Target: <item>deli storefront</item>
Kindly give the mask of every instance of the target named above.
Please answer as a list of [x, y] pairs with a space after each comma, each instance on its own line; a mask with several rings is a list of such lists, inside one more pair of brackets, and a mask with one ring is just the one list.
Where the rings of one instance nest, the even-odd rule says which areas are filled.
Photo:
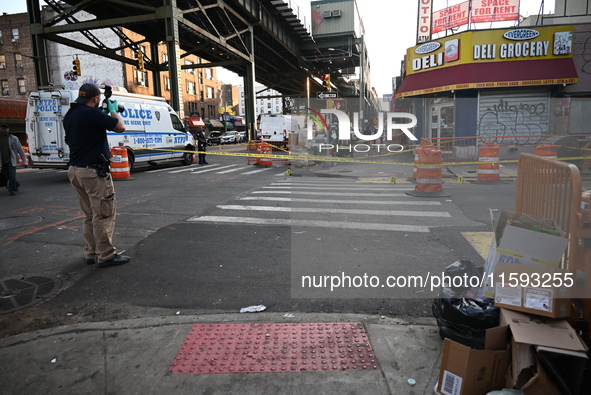
[[559, 115], [571, 111], [565, 108], [565, 97], [575, 95], [580, 72], [575, 65], [574, 52], [576, 31], [573, 25], [501, 29], [481, 31], [469, 31], [428, 42], [408, 49], [405, 58], [404, 76], [395, 93], [397, 109], [413, 112], [419, 120], [416, 130], [417, 137], [426, 138], [505, 136], [494, 140], [499, 143], [511, 143], [511, 136], [568, 133], [568, 122], [561, 122]]

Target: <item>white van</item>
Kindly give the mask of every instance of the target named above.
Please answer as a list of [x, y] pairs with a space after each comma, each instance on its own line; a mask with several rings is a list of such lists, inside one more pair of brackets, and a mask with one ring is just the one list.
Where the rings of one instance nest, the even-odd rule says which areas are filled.
[[284, 115], [281, 114], [277, 115], [262, 115], [259, 122], [259, 129], [258, 134], [260, 139], [264, 141], [288, 141], [289, 133], [298, 131], [303, 128], [304, 117], [293, 115]]
[[[196, 146], [194, 138], [186, 129], [176, 113], [166, 102], [164, 98], [133, 94], [113, 90], [110, 100], [117, 100], [126, 110], [121, 113], [126, 129], [124, 133], [107, 132], [109, 147], [122, 146], [127, 147], [129, 166], [132, 171], [134, 163], [179, 160], [187, 166], [193, 162], [193, 152]], [[59, 87], [49, 87], [30, 93], [27, 107], [26, 124], [27, 142], [32, 162], [32, 167], [41, 168], [66, 168], [69, 160], [69, 147], [64, 141], [65, 133], [62, 121], [72, 102], [78, 97], [78, 90], [64, 90]]]

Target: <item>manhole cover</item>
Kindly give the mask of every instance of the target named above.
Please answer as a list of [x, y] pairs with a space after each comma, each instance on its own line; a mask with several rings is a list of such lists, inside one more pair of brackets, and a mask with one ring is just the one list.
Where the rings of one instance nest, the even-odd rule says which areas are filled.
[[5, 230], [11, 229], [24, 226], [29, 225], [40, 222], [44, 219], [38, 216], [16, 216], [10, 217], [0, 218], [0, 231]]
[[174, 374], [260, 373], [371, 370], [378, 369], [378, 364], [363, 324], [359, 323], [258, 323], [256, 324], [194, 324], [170, 368]]
[[57, 292], [60, 288], [61, 284], [61, 280], [55, 277], [40, 275], [20, 275], [0, 279], [0, 314], [4, 314], [28, 307], [32, 305], [40, 302]]

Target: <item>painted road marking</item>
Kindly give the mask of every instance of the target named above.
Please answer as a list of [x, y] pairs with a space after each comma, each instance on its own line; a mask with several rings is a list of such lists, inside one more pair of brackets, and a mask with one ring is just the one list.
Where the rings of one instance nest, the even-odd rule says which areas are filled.
[[227, 205], [216, 205], [217, 208], [230, 210], [259, 211], [270, 211], [302, 213], [326, 213], [343, 214], [366, 215], [395, 216], [435, 217], [452, 217], [448, 212], [399, 211], [387, 210], [346, 209], [316, 208], [290, 207], [262, 206]]
[[365, 193], [340, 193], [318, 192], [294, 191], [254, 191], [253, 194], [292, 194], [307, 195], [330, 196], [355, 196], [362, 197], [360, 196], [371, 197], [403, 197], [408, 195], [402, 194], [387, 194]]
[[347, 229], [375, 230], [382, 231], [399, 231], [406, 232], [429, 233], [429, 227], [424, 226], [389, 224], [364, 223], [360, 222], [319, 221], [300, 220], [288, 219], [271, 219], [247, 217], [206, 216], [200, 217], [192, 217], [187, 220], [189, 222], [204, 222], [227, 223], [235, 224], [237, 223], [257, 225], [269, 225], [290, 226], [313, 227]]
[[[261, 189], [289, 189], [294, 188], [312, 190], [346, 190], [359, 189], [365, 191], [392, 191], [394, 188], [370, 188], [359, 186], [336, 187], [330, 186], [325, 187], [307, 186], [294, 185], [292, 186], [266, 186]], [[397, 190], [412, 190], [415, 188], [401, 187], [393, 187]]]
[[[216, 172], [216, 174], [224, 174], [236, 171], [243, 170], [244, 168], [244, 166], [243, 166], [236, 168], [235, 167], [236, 166], [240, 166], [236, 164], [233, 165], [231, 165], [224, 167], [227, 168], [233, 167], [235, 168], [230, 169]], [[220, 169], [222, 168], [218, 168], [218, 170]]]
[[[271, 167], [267, 167], [269, 168], [265, 168], [249, 171], [244, 173], [240, 173], [244, 175], [248, 175], [257, 173], [265, 171], [272, 169]], [[284, 173], [282, 173], [278, 175], [284, 175]]]
[[265, 201], [299, 202], [314, 203], [346, 204], [380, 205], [404, 205], [427, 206], [440, 206], [442, 202], [434, 201], [418, 201], [414, 200], [402, 201], [376, 201], [354, 200], [336, 200], [316, 199], [296, 198], [274, 197], [243, 197], [238, 200]]

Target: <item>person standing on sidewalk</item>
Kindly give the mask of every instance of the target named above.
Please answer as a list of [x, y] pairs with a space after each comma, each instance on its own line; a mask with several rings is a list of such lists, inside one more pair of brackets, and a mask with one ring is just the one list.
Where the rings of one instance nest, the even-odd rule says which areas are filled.
[[80, 205], [85, 216], [83, 222], [83, 231], [86, 242], [84, 249], [87, 264], [92, 264], [98, 261], [100, 267], [106, 267], [125, 264], [130, 261], [129, 257], [117, 253], [112, 241], [116, 214], [115, 193], [112, 179], [109, 170], [109, 160], [110, 154], [106, 131], [124, 132], [125, 128], [122, 117], [117, 113], [118, 105], [117, 101], [106, 100], [108, 115], [98, 108], [101, 101], [101, 92], [95, 84], [84, 84], [79, 88], [78, 97], [71, 105], [63, 120], [64, 127], [66, 134], [65, 140], [70, 149], [70, 157], [68, 173], [69, 180], [77, 193]]
[[205, 159], [206, 153], [205, 155], [207, 145], [207, 141], [205, 136], [202, 130], [201, 129], [196, 133], [196, 137], [198, 146], [199, 155], [198, 153], [199, 163], [201, 165], [209, 164], [207, 163]]
[[16, 171], [18, 164], [18, 155], [20, 155], [23, 164], [26, 166], [27, 160], [23, 149], [17, 137], [9, 133], [9, 126], [3, 123], [0, 127], [0, 146], [1, 168], [2, 173], [6, 178], [7, 182], [7, 187], [11, 196], [15, 196], [20, 184], [16, 177]]

